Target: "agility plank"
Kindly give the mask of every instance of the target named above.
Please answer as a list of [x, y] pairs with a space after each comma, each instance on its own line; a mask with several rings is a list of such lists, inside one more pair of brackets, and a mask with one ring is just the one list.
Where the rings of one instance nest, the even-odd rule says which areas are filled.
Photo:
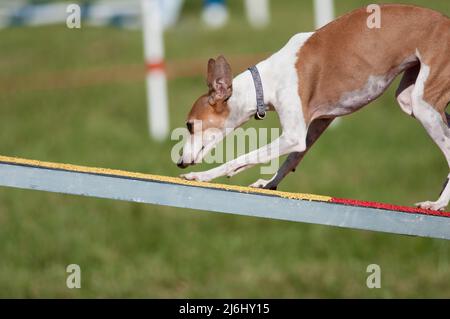
[[194, 209], [233, 214], [341, 227], [444, 239], [450, 239], [450, 213], [379, 203], [335, 198], [327, 196], [283, 192], [220, 184], [193, 182], [177, 178], [115, 170], [54, 163], [0, 156], [0, 186], [86, 196]]

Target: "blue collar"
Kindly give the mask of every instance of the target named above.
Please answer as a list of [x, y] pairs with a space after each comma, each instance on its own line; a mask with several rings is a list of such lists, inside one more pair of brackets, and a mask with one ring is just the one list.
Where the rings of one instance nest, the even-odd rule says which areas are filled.
[[264, 93], [261, 78], [258, 70], [256, 66], [253, 66], [247, 69], [251, 72], [255, 88], [256, 95], [257, 109], [255, 116], [255, 119], [260, 120], [264, 119], [266, 116], [266, 106], [264, 102]]

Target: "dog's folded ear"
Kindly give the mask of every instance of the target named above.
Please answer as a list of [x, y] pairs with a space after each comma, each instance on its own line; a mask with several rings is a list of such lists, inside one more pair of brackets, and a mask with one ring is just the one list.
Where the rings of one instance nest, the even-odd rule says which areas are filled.
[[232, 93], [232, 73], [231, 68], [229, 64], [221, 54], [216, 60], [212, 59], [208, 60], [207, 81], [209, 92], [209, 102], [212, 106], [218, 103], [218, 102], [222, 102], [230, 97]]

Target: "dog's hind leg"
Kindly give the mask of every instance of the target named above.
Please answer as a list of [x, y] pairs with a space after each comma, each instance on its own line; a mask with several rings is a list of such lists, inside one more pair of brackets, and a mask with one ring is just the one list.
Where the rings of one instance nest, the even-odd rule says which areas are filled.
[[314, 143], [320, 136], [330, 124], [334, 118], [325, 119], [318, 119], [312, 122], [308, 129], [307, 137], [306, 142], [306, 150], [302, 152], [296, 152], [290, 153], [283, 164], [274, 175], [270, 180], [260, 179], [254, 183], [250, 185], [250, 187], [270, 189], [276, 189], [278, 185], [291, 171], [295, 171], [295, 169], [304, 157], [305, 155]]
[[401, 80], [398, 88], [396, 92], [396, 98], [402, 110], [409, 115], [412, 115], [412, 94], [414, 87], [416, 81], [420, 70], [420, 65], [417, 65], [410, 68], [405, 71]]
[[[441, 150], [445, 157], [450, 169], [450, 130], [448, 126], [445, 110], [448, 101], [442, 102], [442, 98], [450, 89], [448, 80], [435, 75], [428, 65], [422, 63], [417, 79], [413, 89], [411, 99], [413, 116], [419, 120], [430, 136]], [[448, 204], [450, 200], [450, 183], [446, 183], [438, 200], [434, 201], [427, 201], [415, 204], [422, 208], [437, 210], [443, 210]], [[427, 90], [427, 85], [433, 85], [433, 91]], [[440, 92], [434, 95], [426, 92]], [[450, 178], [450, 173], [446, 179]]]

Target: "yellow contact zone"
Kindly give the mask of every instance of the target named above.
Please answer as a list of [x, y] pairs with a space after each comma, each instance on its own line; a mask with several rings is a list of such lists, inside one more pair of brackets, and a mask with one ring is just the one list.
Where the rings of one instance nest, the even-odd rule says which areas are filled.
[[3, 156], [0, 155], [0, 162], [11, 164], [32, 166], [49, 169], [55, 169], [83, 173], [96, 174], [139, 179], [162, 182], [173, 184], [192, 186], [199, 187], [203, 187], [247, 193], [255, 193], [292, 199], [316, 201], [322, 201], [326, 202], [330, 201], [333, 197], [320, 195], [297, 193], [286, 192], [239, 186], [204, 182], [190, 181], [176, 177], [172, 177], [134, 172], [112, 169], [90, 167], [66, 164], [40, 161], [13, 157]]

